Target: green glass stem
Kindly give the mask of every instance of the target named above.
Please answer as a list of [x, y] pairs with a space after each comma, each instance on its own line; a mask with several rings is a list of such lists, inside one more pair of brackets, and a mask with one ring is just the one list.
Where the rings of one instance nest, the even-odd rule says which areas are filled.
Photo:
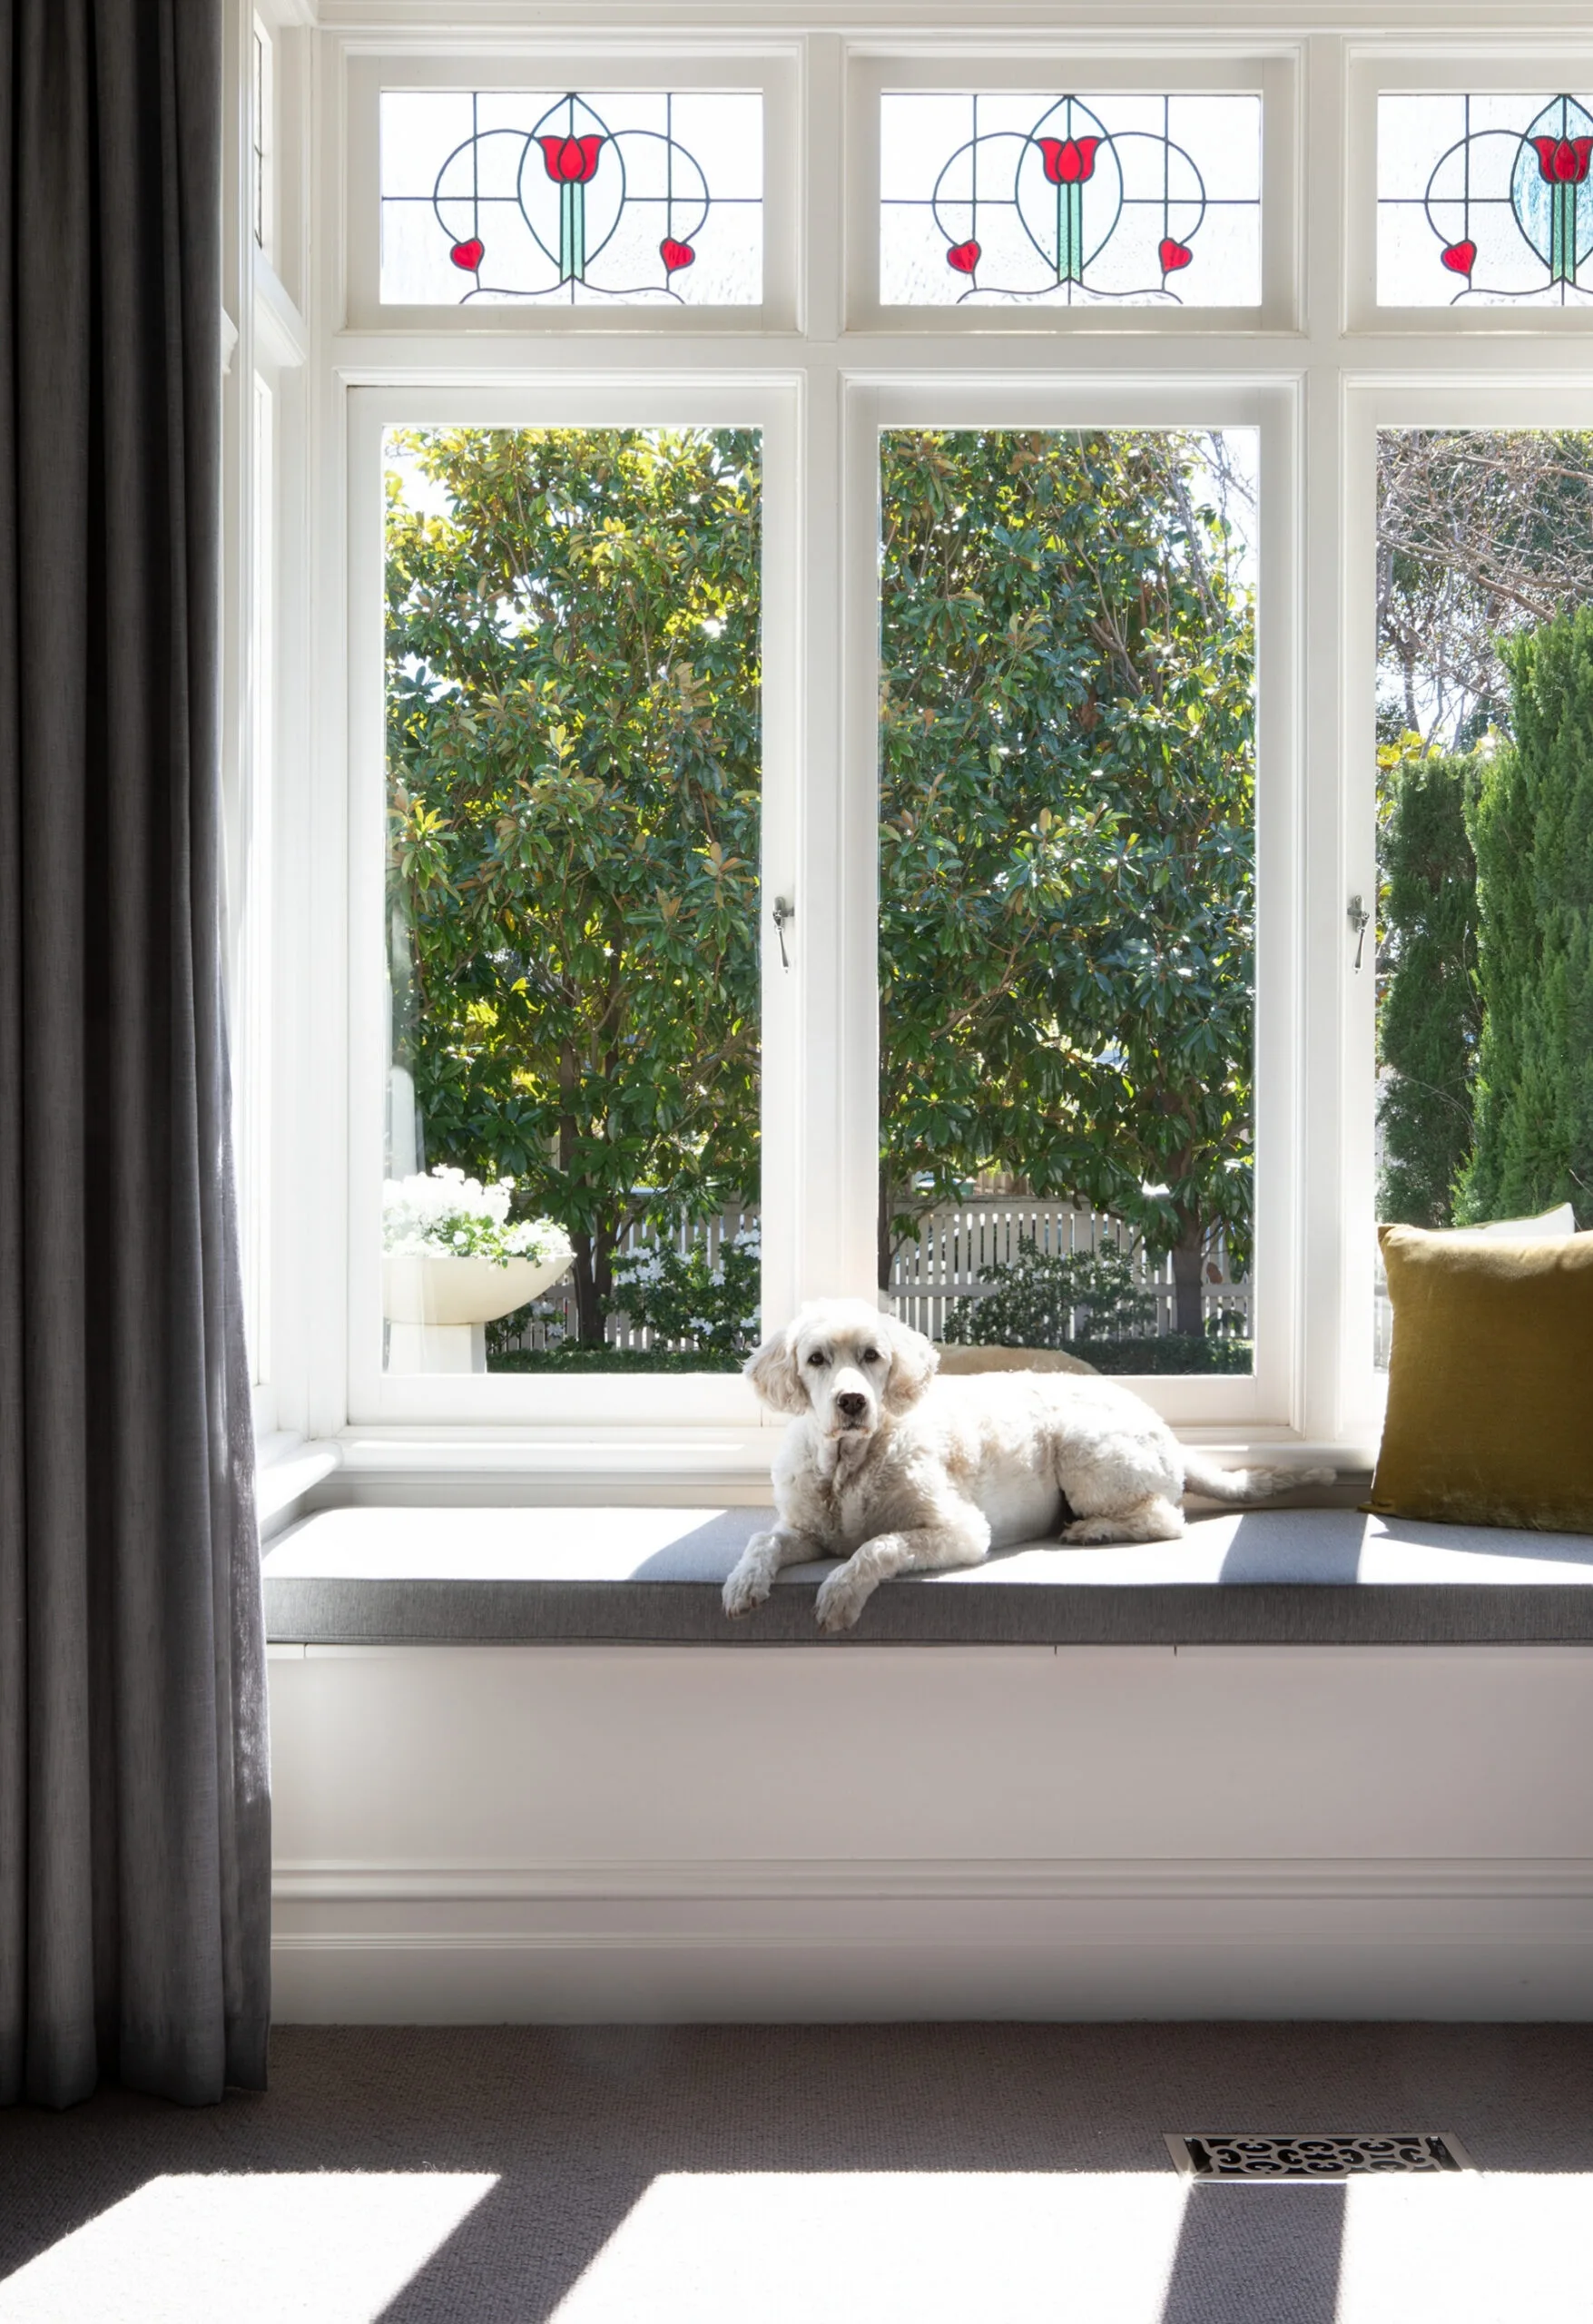
[[560, 187], [560, 274], [562, 282], [579, 281], [585, 274], [585, 187], [580, 183], [565, 183]]
[[1081, 282], [1083, 267], [1082, 206], [1082, 184], [1059, 182], [1057, 186], [1057, 271], [1058, 282]]

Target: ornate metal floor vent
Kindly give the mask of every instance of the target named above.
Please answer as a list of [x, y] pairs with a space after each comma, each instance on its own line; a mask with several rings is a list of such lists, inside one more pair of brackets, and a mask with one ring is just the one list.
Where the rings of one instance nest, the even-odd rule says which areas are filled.
[[1455, 2134], [1411, 2132], [1354, 2135], [1164, 2134], [1177, 2170], [1199, 2182], [1342, 2182], [1355, 2177], [1386, 2174], [1438, 2174], [1475, 2169]]

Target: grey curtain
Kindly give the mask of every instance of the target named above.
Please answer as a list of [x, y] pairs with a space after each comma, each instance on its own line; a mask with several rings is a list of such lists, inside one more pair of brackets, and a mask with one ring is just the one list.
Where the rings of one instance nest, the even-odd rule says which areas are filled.
[[191, 2103], [218, 2100], [224, 2083], [262, 2084], [269, 1984], [269, 1807], [259, 1567], [231, 1166], [221, 973], [218, 766], [221, 0], [0, 0], [0, 2099], [71, 2103], [107, 2076]]

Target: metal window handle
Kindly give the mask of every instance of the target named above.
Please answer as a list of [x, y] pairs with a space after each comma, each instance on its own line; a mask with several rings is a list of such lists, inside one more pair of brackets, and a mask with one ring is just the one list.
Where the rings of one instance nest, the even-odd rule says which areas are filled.
[[785, 927], [794, 920], [794, 908], [785, 897], [778, 897], [774, 903], [772, 918], [779, 941], [782, 968], [789, 971], [790, 962], [785, 940]]
[[1363, 903], [1361, 894], [1357, 892], [1350, 897], [1347, 913], [1348, 921], [1356, 936], [1356, 945], [1353, 964], [1354, 972], [1359, 973], [1362, 968], [1365, 931], [1370, 922], [1370, 915]]

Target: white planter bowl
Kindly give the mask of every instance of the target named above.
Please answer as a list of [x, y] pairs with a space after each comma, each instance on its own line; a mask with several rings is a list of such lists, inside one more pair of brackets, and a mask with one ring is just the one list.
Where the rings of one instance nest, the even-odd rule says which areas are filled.
[[390, 1323], [411, 1325], [464, 1326], [483, 1324], [505, 1315], [547, 1291], [567, 1272], [571, 1262], [568, 1252], [540, 1261], [515, 1257], [501, 1265], [483, 1256], [388, 1256], [383, 1261], [384, 1315]]

